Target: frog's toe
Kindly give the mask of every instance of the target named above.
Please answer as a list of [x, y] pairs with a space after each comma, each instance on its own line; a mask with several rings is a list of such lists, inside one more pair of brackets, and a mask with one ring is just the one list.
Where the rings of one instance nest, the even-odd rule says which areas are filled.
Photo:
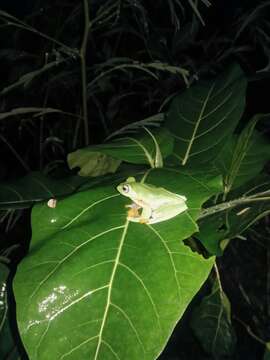
[[139, 223], [144, 224], [145, 224], [149, 223], [149, 219], [143, 218], [142, 217], [139, 221]]

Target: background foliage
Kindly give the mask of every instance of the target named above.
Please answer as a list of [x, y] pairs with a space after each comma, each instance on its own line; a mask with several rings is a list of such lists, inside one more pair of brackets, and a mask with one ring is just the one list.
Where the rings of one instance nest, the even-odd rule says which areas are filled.
[[[184, 300], [180, 306], [164, 297], [158, 304], [163, 319], [161, 340], [152, 336], [151, 323], [138, 343], [150, 349], [146, 358], [153, 359], [160, 353], [179, 318], [188, 304], [188, 309], [175, 329], [165, 350], [159, 355], [159, 359], [261, 358], [267, 355], [267, 311], [266, 296], [269, 225], [269, 179], [267, 174], [269, 117], [268, 87], [269, 71], [269, 1], [237, 1], [138, 1], [123, 0], [113, 1], [30, 1], [22, 3], [13, 1], [0, 6], [1, 74], [0, 154], [1, 258], [0, 357], [13, 359], [42, 358], [35, 352], [36, 344], [34, 335], [26, 329], [30, 321], [44, 321], [37, 316], [38, 297], [49, 295], [57, 282], [54, 276], [26, 307], [29, 295], [44, 274], [50, 274], [50, 263], [65, 258], [68, 249], [85, 243], [85, 234], [96, 236], [106, 225], [125, 229], [124, 199], [117, 198], [93, 211], [94, 227], [85, 222], [90, 217], [79, 216], [77, 226], [83, 234], [75, 240], [76, 228], [65, 229], [68, 219], [77, 219], [78, 208], [84, 213], [91, 203], [115, 194], [115, 185], [131, 174], [140, 178], [147, 173], [147, 181], [170, 189], [179, 194], [188, 194], [191, 220], [184, 215], [158, 225], [146, 237], [144, 228], [128, 227], [128, 244], [139, 248], [142, 257], [150, 253], [140, 269], [140, 261], [133, 261], [136, 252], [123, 253], [123, 258], [150, 288], [153, 299], [163, 290], [163, 284], [168, 283], [167, 294], [174, 294], [175, 288], [169, 281], [171, 274], [166, 261], [159, 263], [160, 250], [153, 245], [154, 231], [173, 234], [173, 239], [167, 239], [171, 252], [181, 245], [182, 256], [173, 260], [184, 282]], [[94, 247], [72, 258], [71, 264], [61, 270], [59, 277], [68, 281], [86, 269], [90, 253], [96, 253], [91, 262], [108, 261], [104, 272], [95, 267], [95, 277], [100, 281], [110, 273], [110, 258], [100, 258], [99, 249]], [[136, 310], [149, 315], [145, 299], [141, 308], [134, 302], [128, 317], [133, 325], [121, 325], [124, 332], [131, 328], [140, 329], [154, 319], [149, 316], [141, 319]], [[112, 290], [118, 311], [114, 313], [117, 319], [130, 299], [119, 302], [117, 290]], [[84, 341], [66, 320], [62, 319], [61, 329], [71, 326], [70, 334], [74, 341]], [[219, 256], [208, 280], [190, 304], [191, 299], [207, 277], [214, 260], [213, 254]], [[127, 357], [137, 359], [139, 353], [133, 338]], [[14, 281], [18, 317], [15, 313], [15, 303], [11, 289], [17, 265], [23, 258]], [[112, 253], [116, 243], [104, 243], [102, 249], [108, 246], [108, 254], [117, 258], [120, 252]], [[83, 275], [75, 280], [77, 291], [84, 291], [85, 281]], [[48, 207], [47, 201], [54, 196], [58, 201], [55, 209]], [[155, 285], [150, 282], [149, 273], [153, 267], [156, 273]], [[100, 297], [94, 311], [101, 311], [104, 299]], [[148, 239], [138, 246], [138, 231]], [[60, 330], [55, 326], [49, 336], [52, 340]], [[128, 283], [129, 279], [118, 276], [116, 283]], [[86, 333], [96, 330], [81, 323]], [[60, 225], [48, 227], [54, 219], [59, 219]], [[33, 270], [43, 256], [44, 265]], [[197, 279], [189, 280], [192, 272], [198, 273]], [[199, 253], [210, 259], [202, 262]], [[46, 307], [45, 318], [53, 310]], [[172, 169], [183, 173], [172, 176]], [[193, 260], [184, 262], [187, 256], [194, 256]], [[179, 223], [188, 231], [178, 230]], [[42, 325], [36, 332], [43, 333]]]

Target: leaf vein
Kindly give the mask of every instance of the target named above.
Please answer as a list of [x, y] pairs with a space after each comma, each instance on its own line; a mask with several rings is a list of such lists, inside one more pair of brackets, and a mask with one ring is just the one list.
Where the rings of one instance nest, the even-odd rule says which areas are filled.
[[77, 251], [81, 248], [86, 245], [90, 242], [112, 231], [114, 231], [123, 228], [123, 226], [119, 226], [107, 230], [92, 237], [93, 238], [88, 239], [84, 242], [78, 246], [69, 253], [59, 262], [58, 263], [44, 278], [39, 284], [30, 296], [29, 298], [29, 302], [32, 298], [40, 288], [57, 270], [65, 261]]
[[146, 286], [144, 282], [139, 275], [128, 266], [120, 262], [119, 265], [125, 268], [140, 282], [150, 301], [157, 319], [157, 321], [161, 332], [160, 316], [159, 318], [159, 316], [156, 305], [152, 297], [150, 292]]
[[115, 357], [117, 360], [121, 360], [117, 353], [115, 351], [109, 343], [103, 340], [102, 339], [102, 343], [106, 346], [108, 347], [111, 352]]
[[136, 328], [128, 315], [122, 308], [117, 305], [113, 303], [111, 303], [111, 306], [117, 309], [125, 318], [128, 322], [130, 326], [135, 334], [136, 338], [137, 338], [138, 342], [143, 350], [143, 351], [145, 355], [146, 351], [142, 341], [138, 332], [136, 329]]
[[180, 286], [178, 276], [177, 278], [177, 274], [174, 262], [172, 255], [172, 253], [169, 248], [162, 236], [150, 225], [147, 226], [156, 234], [156, 236], [159, 238], [163, 245], [170, 259], [171, 265], [173, 269], [175, 281], [177, 286], [178, 296], [179, 300], [181, 300]]

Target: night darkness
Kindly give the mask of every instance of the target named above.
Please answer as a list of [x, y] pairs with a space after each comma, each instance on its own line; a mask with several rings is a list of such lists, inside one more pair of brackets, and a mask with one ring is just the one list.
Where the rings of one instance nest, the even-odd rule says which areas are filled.
[[[266, 344], [270, 342], [269, 271], [270, 252], [269, 237], [270, 187], [269, 177], [270, 6], [270, 1], [242, 0], [87, 0], [33, 1], [1, 0], [0, 8], [0, 260], [0, 360], [62, 359], [65, 353], [68, 359], [118, 360], [211, 360], [270, 359]], [[115, 221], [126, 213], [124, 197], [116, 197], [116, 186], [130, 176], [154, 185], [185, 196], [191, 209], [187, 221], [181, 213], [170, 220], [151, 225], [159, 192], [148, 205], [148, 192], [134, 196], [127, 215], [138, 219], [145, 206], [151, 207], [151, 216], [125, 228]], [[128, 258], [134, 273], [149, 287], [150, 298], [159, 292], [161, 299], [157, 306], [164, 330], [160, 339], [155, 333], [147, 302], [140, 291], [117, 265]], [[175, 250], [170, 244], [178, 237], [190, 253], [173, 266], [175, 278], [166, 278], [166, 262], [160, 248], [153, 246], [151, 226], [165, 239], [163, 243], [172, 264]], [[104, 299], [100, 294], [95, 304], [93, 327], [87, 325], [92, 308], [87, 302], [66, 317], [58, 316], [87, 293], [88, 279], [97, 289], [116, 284]], [[178, 313], [185, 312], [176, 326], [174, 288], [165, 297], [163, 293], [180, 273], [184, 273]], [[90, 347], [74, 351], [87, 341], [83, 334], [95, 338], [95, 327], [102, 316], [99, 305], [105, 307], [95, 354]], [[126, 311], [110, 311], [110, 306], [120, 293]], [[54, 298], [64, 296], [59, 289], [68, 285], [73, 292], [66, 296], [60, 305], [53, 305]], [[118, 328], [122, 314], [133, 330], [133, 335]], [[94, 241], [86, 252], [82, 244], [102, 233], [100, 249]], [[228, 206], [205, 220], [202, 214], [223, 204]], [[125, 229], [117, 241], [106, 227]], [[202, 269], [185, 258], [199, 255], [203, 262]], [[66, 247], [82, 250], [77, 258], [70, 258]], [[110, 350], [102, 342], [102, 335], [115, 340]], [[42, 264], [59, 263], [54, 270], [41, 266], [39, 272], [36, 258]], [[206, 262], [216, 254], [215, 267], [206, 271]], [[52, 323], [45, 332], [41, 325], [50, 315]], [[207, 301], [221, 310], [206, 318], [212, 310]], [[83, 277], [88, 268], [95, 269], [88, 277]], [[35, 314], [35, 302], [37, 306], [47, 308]], [[114, 262], [105, 253], [114, 256], [113, 249], [117, 249]], [[209, 123], [204, 123], [209, 105]], [[222, 297], [215, 297], [215, 285]], [[140, 346], [146, 348], [143, 359]], [[104, 271], [97, 264], [105, 262]], [[131, 242], [123, 245], [124, 236]], [[195, 178], [194, 193], [190, 187]], [[186, 181], [181, 172], [191, 177]], [[175, 178], [170, 174], [177, 168]], [[192, 280], [185, 280], [188, 273]]]

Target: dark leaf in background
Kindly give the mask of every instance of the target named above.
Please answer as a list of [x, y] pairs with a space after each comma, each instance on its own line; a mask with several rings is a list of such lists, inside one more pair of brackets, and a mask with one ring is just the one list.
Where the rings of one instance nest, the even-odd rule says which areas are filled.
[[257, 115], [249, 122], [241, 133], [240, 136], [232, 135], [227, 142], [223, 150], [214, 163], [218, 170], [223, 175], [224, 189], [225, 194], [234, 189], [242, 185], [258, 175], [262, 170], [264, 166], [270, 159], [270, 144], [266, 137], [265, 137], [254, 129], [259, 120], [266, 120], [270, 119], [269, 113], [264, 115]]
[[204, 163], [215, 158], [224, 145], [228, 138], [233, 132], [239, 121], [243, 112], [245, 104], [245, 94], [247, 82], [242, 71], [238, 65], [234, 65], [227, 71], [216, 79], [205, 82], [201, 81], [174, 98], [170, 106], [165, 124], [171, 132], [175, 138], [174, 155], [182, 165], [199, 164]]
[[[254, 196], [261, 193], [262, 195], [258, 195], [259, 200], [255, 200], [245, 201], [237, 206], [214, 214], [201, 219], [198, 224], [199, 224], [200, 232], [196, 236], [211, 254], [222, 255], [223, 250], [220, 246], [222, 241], [227, 241], [223, 244], [227, 245], [228, 240], [232, 239], [243, 233], [246, 230], [256, 221], [270, 213], [270, 181], [268, 176], [259, 176], [243, 186], [231, 192], [228, 201], [245, 196]], [[265, 191], [269, 195], [263, 195]]]
[[26, 208], [37, 202], [39, 202], [47, 199], [56, 198], [73, 193], [89, 180], [78, 176], [72, 176], [61, 179], [55, 179], [38, 172], [32, 172], [24, 177], [12, 182], [0, 183], [0, 209], [21, 209]]
[[[93, 157], [97, 162], [99, 154], [104, 154], [109, 156], [102, 160], [109, 163], [108, 167], [111, 173], [119, 165], [119, 161], [114, 161], [109, 157], [134, 164], [146, 164], [152, 167], [162, 167], [162, 159], [165, 158], [172, 153], [173, 145], [173, 137], [165, 128], [153, 129], [142, 128], [139, 134], [134, 134], [117, 139], [107, 143], [87, 147], [76, 151], [76, 152], [69, 154], [68, 159], [70, 167], [74, 167], [72, 163], [80, 164], [80, 168], [83, 164], [87, 164], [87, 154], [89, 154], [89, 161], [93, 155]], [[89, 171], [83, 168], [83, 172], [87, 172], [88, 175], [93, 176], [91, 170]], [[83, 161], [79, 158], [83, 156]]]
[[9, 269], [4, 264], [0, 262], [0, 358], [2, 359], [17, 360], [21, 359], [21, 358], [18, 352], [17, 346], [12, 333], [10, 324], [8, 304], [7, 287], [7, 281], [9, 273]]
[[231, 323], [231, 310], [230, 303], [226, 295], [216, 282], [213, 287], [211, 294], [204, 297], [199, 306], [193, 311], [192, 315], [191, 326], [194, 332], [205, 352], [212, 355], [214, 359], [230, 358], [235, 350], [236, 340], [236, 335]]

